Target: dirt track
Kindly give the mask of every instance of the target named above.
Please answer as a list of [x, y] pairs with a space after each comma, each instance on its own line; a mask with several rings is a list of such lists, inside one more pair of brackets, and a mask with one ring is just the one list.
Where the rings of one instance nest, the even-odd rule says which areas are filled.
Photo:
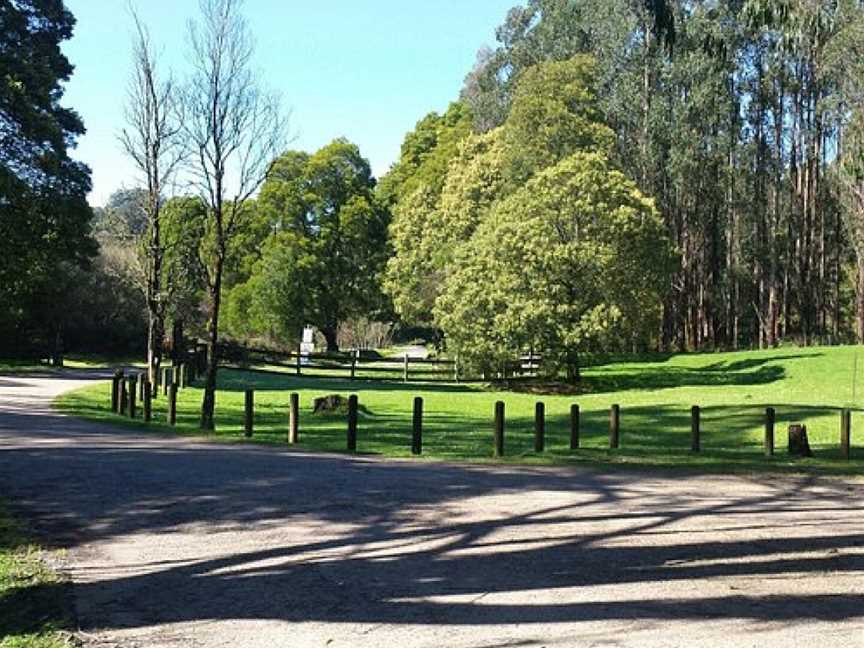
[[107, 646], [359, 647], [686, 646], [864, 646], [864, 484], [810, 479], [664, 476], [551, 469], [472, 467], [305, 454], [265, 447], [213, 444], [123, 432], [60, 417], [49, 408], [52, 397], [93, 377], [39, 378], [0, 377], [0, 492], [31, 517], [45, 537], [69, 548], [65, 564], [75, 584], [78, 619], [87, 642]]

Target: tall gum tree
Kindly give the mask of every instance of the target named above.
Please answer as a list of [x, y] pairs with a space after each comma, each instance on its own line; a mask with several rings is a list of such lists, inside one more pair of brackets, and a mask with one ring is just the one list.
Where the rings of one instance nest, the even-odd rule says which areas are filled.
[[207, 357], [200, 425], [205, 432], [214, 430], [215, 393], [219, 358], [219, 321], [225, 265], [232, 241], [247, 219], [251, 200], [266, 178], [278, 153], [285, 147], [287, 123], [280, 109], [278, 97], [264, 91], [252, 68], [254, 45], [248, 25], [241, 12], [243, 0], [200, 0], [200, 21], [189, 23], [189, 35], [193, 73], [183, 93], [185, 141], [191, 152], [190, 172], [208, 212], [206, 231], [201, 248], [202, 265], [206, 268], [208, 300]]

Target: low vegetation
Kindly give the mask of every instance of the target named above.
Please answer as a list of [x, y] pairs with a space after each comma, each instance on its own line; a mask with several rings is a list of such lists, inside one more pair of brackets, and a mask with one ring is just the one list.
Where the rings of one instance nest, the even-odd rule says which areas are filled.
[[[854, 375], [864, 370], [860, 347], [818, 347], [708, 354], [658, 355], [638, 361], [611, 362], [593, 366], [584, 371], [582, 394], [539, 395], [520, 390], [501, 391], [490, 385], [431, 384], [297, 377], [282, 372], [227, 370], [220, 371], [215, 439], [242, 442], [244, 389], [255, 389], [255, 442], [282, 444], [287, 438], [289, 393], [299, 392], [301, 405], [300, 448], [321, 451], [344, 451], [346, 423], [344, 415], [312, 415], [313, 398], [324, 395], [357, 393], [362, 407], [359, 424], [359, 451], [394, 457], [409, 457], [413, 398], [422, 395], [425, 404], [423, 458], [478, 461], [492, 460], [492, 411], [497, 400], [507, 403], [506, 460], [533, 463], [562, 463], [579, 462], [689, 468], [714, 472], [782, 470], [862, 473], [864, 450], [853, 450], [853, 462], [841, 461], [838, 445], [840, 409], [853, 407], [853, 445], [861, 440], [857, 406], [864, 391], [864, 381]], [[109, 387], [104, 383], [62, 396], [57, 405], [66, 412], [93, 420], [144, 428], [143, 422], [123, 419], [109, 412]], [[161, 394], [154, 406], [154, 421], [147, 430], [198, 435], [200, 389], [188, 388], [179, 394], [177, 428], [166, 425], [166, 399]], [[806, 423], [815, 455], [812, 459], [792, 460], [785, 455], [785, 429], [792, 421]], [[532, 449], [534, 404], [540, 399], [546, 404], [547, 428], [546, 452], [537, 455]], [[762, 448], [764, 412], [769, 405], [777, 409], [777, 455], [766, 460]], [[613, 402], [621, 405], [622, 447], [615, 451], [608, 450], [608, 411]], [[582, 415], [582, 449], [569, 451], [569, 410], [572, 403], [580, 404]], [[696, 403], [702, 408], [702, 453], [690, 453], [690, 407]]]
[[62, 630], [69, 622], [69, 602], [67, 584], [44, 563], [41, 548], [29, 542], [22, 530], [0, 502], [0, 648], [62, 648], [69, 645]]

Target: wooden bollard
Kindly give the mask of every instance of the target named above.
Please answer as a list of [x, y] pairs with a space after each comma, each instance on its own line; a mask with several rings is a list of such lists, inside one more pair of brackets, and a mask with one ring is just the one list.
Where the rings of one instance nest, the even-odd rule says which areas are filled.
[[764, 451], [766, 456], [773, 456], [775, 447], [775, 422], [776, 418], [775, 409], [769, 406], [765, 411]]
[[494, 457], [503, 457], [505, 452], [504, 442], [505, 426], [505, 405], [503, 401], [499, 401], [495, 403], [494, 427]]
[[152, 387], [150, 382], [145, 377], [144, 382], [143, 411], [144, 421], [148, 423], [152, 420]]
[[296, 363], [296, 375], [301, 377], [302, 355], [302, 351], [300, 346], [297, 350]]
[[290, 395], [289, 418], [289, 443], [294, 444], [298, 443], [299, 439], [299, 396], [296, 392]]
[[611, 449], [617, 449], [620, 445], [620, 406], [616, 404], [613, 404], [610, 409], [609, 428], [609, 443]]
[[187, 384], [187, 366], [184, 362], [178, 366], [180, 389], [186, 388]]
[[146, 374], [143, 372], [139, 372], [137, 376], [138, 396], [138, 401], [143, 404], [144, 396], [144, 388], [145, 378]]
[[700, 415], [701, 411], [699, 406], [694, 405], [691, 409], [691, 451], [697, 453], [701, 451], [701, 426]]
[[423, 407], [423, 401], [422, 397], [415, 397], [413, 405], [412, 436], [412, 455], [420, 455], [422, 452], [422, 429]]
[[128, 410], [130, 419], [134, 419], [136, 416], [137, 402], [136, 404], [138, 380], [135, 375], [129, 377], [129, 406]]
[[844, 460], [849, 460], [851, 456], [851, 410], [845, 408], [841, 413], [841, 432], [840, 437], [841, 455]]
[[162, 372], [163, 394], [168, 395], [172, 382], [169, 378], [171, 370], [169, 367], [163, 367]]
[[545, 405], [541, 402], [537, 402], [535, 405], [535, 416], [534, 439], [534, 449], [535, 453], [542, 453], [545, 449]]
[[357, 430], [358, 408], [358, 397], [353, 394], [349, 396], [348, 403], [348, 416], [347, 439], [347, 450], [355, 453], [357, 445]]
[[580, 408], [578, 404], [572, 404], [570, 410], [570, 450], [577, 450], [580, 446]]
[[155, 400], [158, 398], [158, 394], [160, 387], [161, 382], [160, 379], [160, 372], [157, 368], [153, 373], [153, 381], [151, 385], [151, 398]]
[[172, 426], [176, 425], [177, 395], [178, 389], [177, 384], [173, 383], [169, 385], [168, 392], [168, 423]]
[[244, 426], [244, 432], [246, 437], [250, 439], [253, 435], [254, 427], [254, 391], [251, 389], [245, 389]]
[[117, 370], [112, 378], [111, 391], [111, 408], [113, 413], [119, 413], [120, 385], [120, 381], [123, 375], [122, 370]]
[[350, 375], [350, 380], [355, 380], [356, 370], [357, 356], [356, 352], [352, 352], [351, 360]]
[[403, 382], [407, 383], [409, 379], [409, 356], [406, 352], [404, 355], [403, 378]]
[[125, 376], [120, 378], [119, 399], [118, 413], [122, 416], [125, 416], [127, 411], [128, 397], [127, 384], [127, 380]]

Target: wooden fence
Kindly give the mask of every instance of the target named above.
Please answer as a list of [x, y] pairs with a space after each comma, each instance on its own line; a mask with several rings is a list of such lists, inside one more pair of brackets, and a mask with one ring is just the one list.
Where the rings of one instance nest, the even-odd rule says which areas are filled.
[[506, 363], [499, 371], [489, 375], [472, 375], [464, 373], [457, 360], [412, 357], [407, 354], [394, 357], [372, 357], [353, 351], [334, 353], [320, 353], [302, 354], [298, 352], [282, 352], [229, 345], [220, 348], [220, 359], [222, 363], [231, 366], [259, 368], [275, 368], [301, 376], [372, 380], [400, 380], [404, 382], [477, 382], [495, 379], [535, 377], [540, 369], [541, 357], [535, 354], [525, 354], [517, 361]]

